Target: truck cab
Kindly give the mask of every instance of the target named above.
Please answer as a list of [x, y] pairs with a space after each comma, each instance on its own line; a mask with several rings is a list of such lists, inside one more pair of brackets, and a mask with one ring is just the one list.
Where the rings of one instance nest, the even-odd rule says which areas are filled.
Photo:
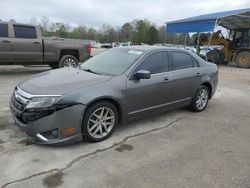
[[11, 64], [20, 65], [30, 65], [45, 64], [49, 65], [53, 68], [68, 66], [76, 66], [80, 62], [84, 61], [90, 57], [91, 50], [89, 41], [69, 39], [57, 38], [43, 38], [40, 27], [35, 25], [24, 24], [20, 24], [15, 22], [0, 22], [0, 65], [7, 65]]
[[250, 29], [234, 29], [236, 30], [231, 30], [230, 32], [230, 36], [229, 36], [232, 42], [232, 47], [233, 49], [237, 49], [241, 48], [244, 49], [248, 49], [250, 45]]
[[43, 51], [42, 40], [40, 31], [37, 27], [30, 25], [17, 24], [12, 22], [8, 22], [10, 23], [0, 23], [0, 63], [7, 63], [16, 62], [14, 63], [29, 62], [38, 63], [43, 61]]

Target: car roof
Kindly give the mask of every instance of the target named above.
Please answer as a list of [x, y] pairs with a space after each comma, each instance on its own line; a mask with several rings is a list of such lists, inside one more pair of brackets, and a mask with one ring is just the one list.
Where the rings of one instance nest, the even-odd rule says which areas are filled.
[[115, 48], [119, 48], [131, 50], [146, 51], [144, 52], [148, 51], [163, 50], [173, 50], [177, 51], [175, 50], [182, 51], [186, 51], [188, 50], [177, 48], [171, 47], [159, 46], [143, 45], [130, 45], [132, 46], [127, 46], [117, 47]]

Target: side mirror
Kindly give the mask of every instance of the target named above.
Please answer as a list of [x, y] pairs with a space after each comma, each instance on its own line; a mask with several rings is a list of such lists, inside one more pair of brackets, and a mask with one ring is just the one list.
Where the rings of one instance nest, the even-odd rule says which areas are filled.
[[139, 79], [149, 79], [151, 76], [150, 71], [144, 70], [140, 70], [138, 71], [134, 74], [134, 78]]

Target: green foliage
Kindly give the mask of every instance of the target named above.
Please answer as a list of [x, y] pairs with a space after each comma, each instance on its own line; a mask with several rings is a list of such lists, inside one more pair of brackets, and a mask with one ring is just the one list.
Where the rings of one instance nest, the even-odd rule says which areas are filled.
[[[165, 27], [164, 25], [158, 28], [152, 23], [148, 20], [144, 19], [145, 20], [132, 20], [134, 21], [124, 23], [119, 29], [119, 27], [115, 28], [110, 25], [104, 24], [101, 29], [97, 30], [95, 28], [84, 26], [79, 26], [71, 28], [69, 25], [62, 22], [53, 23], [46, 17], [42, 17], [41, 22], [40, 20], [40, 25], [42, 29], [43, 36], [47, 37], [51, 37], [51, 36], [67, 38], [84, 39], [95, 40], [106, 43], [113, 42], [119, 42], [117, 41], [123, 42], [130, 41], [137, 44], [144, 43], [151, 44], [160, 43], [164, 43], [166, 38], [166, 43], [185, 44], [185, 34], [178, 34], [168, 33], [165, 37]], [[189, 34], [186, 41], [188, 45], [193, 42], [196, 35], [192, 36], [192, 39]]]
[[151, 45], [152, 45], [158, 42], [159, 36], [159, 31], [153, 26], [152, 26], [148, 29], [147, 34], [147, 40], [146, 42]]

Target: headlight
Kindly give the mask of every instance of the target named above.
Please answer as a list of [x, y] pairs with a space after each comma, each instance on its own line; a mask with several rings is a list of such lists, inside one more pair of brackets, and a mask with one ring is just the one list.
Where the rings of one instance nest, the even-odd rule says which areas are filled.
[[35, 97], [31, 99], [28, 103], [26, 107], [27, 109], [34, 108], [44, 108], [52, 106], [59, 97], [60, 96], [46, 96], [44, 97]]

